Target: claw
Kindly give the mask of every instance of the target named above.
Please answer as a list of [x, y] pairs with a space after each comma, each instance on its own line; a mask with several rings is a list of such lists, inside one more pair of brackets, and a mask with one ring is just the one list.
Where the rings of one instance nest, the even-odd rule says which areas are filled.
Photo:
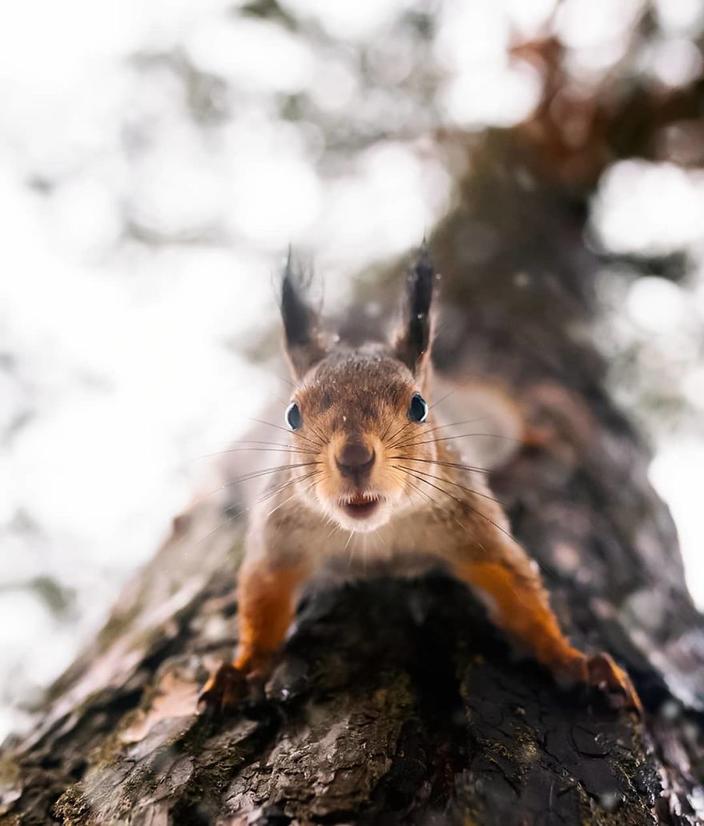
[[245, 673], [238, 669], [232, 663], [223, 663], [211, 676], [204, 687], [198, 699], [198, 710], [200, 714], [208, 711], [218, 714], [225, 714], [230, 713], [237, 709], [249, 695], [250, 689], [249, 682]]
[[634, 710], [642, 717], [643, 711], [641, 701], [627, 673], [617, 665], [611, 656], [605, 652], [587, 656], [585, 663], [586, 667], [586, 683], [604, 692], [612, 705], [618, 708], [624, 707]]

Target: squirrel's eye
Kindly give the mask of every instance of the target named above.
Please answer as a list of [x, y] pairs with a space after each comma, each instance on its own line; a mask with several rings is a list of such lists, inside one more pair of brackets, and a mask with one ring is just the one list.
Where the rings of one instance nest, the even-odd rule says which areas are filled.
[[302, 421], [302, 417], [299, 406], [296, 402], [292, 402], [287, 406], [285, 414], [285, 419], [288, 426], [293, 430], [300, 428]]
[[408, 416], [411, 421], [420, 423], [425, 421], [427, 419], [429, 408], [427, 403], [420, 394], [416, 393], [411, 398], [408, 412]]

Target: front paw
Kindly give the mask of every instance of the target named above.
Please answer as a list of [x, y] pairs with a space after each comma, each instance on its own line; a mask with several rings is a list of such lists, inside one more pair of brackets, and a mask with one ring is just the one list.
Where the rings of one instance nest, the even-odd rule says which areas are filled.
[[597, 688], [605, 694], [611, 705], [617, 708], [626, 708], [634, 710], [642, 717], [643, 711], [642, 704], [635, 688], [628, 674], [618, 666], [609, 654], [603, 652], [585, 657], [586, 683]]
[[244, 704], [251, 696], [252, 690], [252, 683], [247, 674], [230, 663], [223, 663], [210, 677], [200, 693], [198, 700], [198, 712], [203, 713], [207, 712], [219, 715], [231, 714]]
[[605, 696], [611, 707], [617, 709], [626, 708], [634, 710], [641, 716], [643, 710], [639, 697], [627, 673], [617, 665], [609, 654], [599, 653], [590, 655], [575, 652], [574, 656], [553, 666], [552, 670], [557, 682], [568, 688], [580, 684], [597, 689]]

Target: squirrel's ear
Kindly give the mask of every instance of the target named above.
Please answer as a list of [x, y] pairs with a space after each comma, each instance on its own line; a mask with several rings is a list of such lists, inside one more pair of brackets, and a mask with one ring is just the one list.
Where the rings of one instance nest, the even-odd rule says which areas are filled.
[[426, 243], [424, 242], [420, 249], [415, 262], [409, 271], [406, 281], [406, 291], [403, 304], [401, 322], [393, 341], [393, 345], [396, 356], [416, 375], [420, 373], [427, 363], [430, 351], [432, 332], [432, 321], [431, 308], [435, 279], [435, 272]]
[[295, 270], [289, 253], [281, 284], [281, 313], [283, 322], [286, 353], [295, 378], [301, 379], [310, 368], [323, 358], [326, 354], [319, 328], [318, 316], [306, 301], [304, 280], [301, 274]]

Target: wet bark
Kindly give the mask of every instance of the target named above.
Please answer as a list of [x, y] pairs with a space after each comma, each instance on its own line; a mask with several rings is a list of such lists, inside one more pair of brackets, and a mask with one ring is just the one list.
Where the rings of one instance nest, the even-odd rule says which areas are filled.
[[[241, 549], [242, 524], [231, 487], [218, 502], [207, 498], [176, 519], [169, 539], [121, 596], [105, 629], [52, 689], [30, 735], [6, 745], [0, 768], [0, 824], [459, 823], [508, 826], [528, 824], [694, 824], [703, 822], [704, 624], [687, 594], [672, 520], [647, 481], [648, 449], [604, 390], [605, 369], [591, 330], [597, 261], [582, 242], [583, 207], [570, 189], [547, 180], [529, 142], [517, 132], [492, 134], [474, 151], [456, 208], [434, 234], [433, 245], [443, 280], [444, 309], [436, 355], [437, 368], [451, 378], [489, 380], [506, 388], [546, 438], [542, 444], [522, 447], [491, 479], [496, 494], [507, 503], [515, 533], [540, 563], [561, 620], [577, 645], [610, 651], [630, 671], [647, 709], [644, 720], [608, 708], [598, 696], [560, 689], [531, 660], [519, 660], [487, 621], [483, 610], [460, 585], [438, 575], [414, 581], [377, 580], [313, 594], [300, 607], [295, 632], [269, 685], [270, 699], [245, 715], [222, 721], [195, 716], [195, 698], [209, 668], [231, 653], [236, 608], [232, 586]], [[396, 280], [387, 274], [374, 279], [377, 292]]]

